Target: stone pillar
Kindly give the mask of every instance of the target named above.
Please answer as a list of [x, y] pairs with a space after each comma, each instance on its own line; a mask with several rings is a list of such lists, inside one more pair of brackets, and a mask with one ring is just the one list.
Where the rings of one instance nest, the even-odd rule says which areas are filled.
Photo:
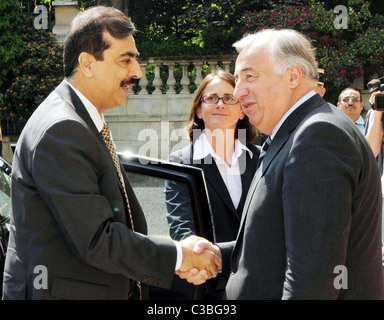
[[217, 62], [213, 61], [209, 61], [208, 64], [209, 65], [211, 70], [211, 74], [215, 73], [216, 72], [216, 68]]
[[230, 69], [231, 61], [223, 61], [224, 66], [224, 70], [229, 73], [230, 73]]
[[146, 69], [147, 65], [148, 64], [144, 63], [140, 65], [141, 67], [143, 76], [142, 77], [139, 82], [140, 87], [141, 85], [141, 91], [140, 89], [139, 95], [146, 95], [148, 94], [147, 89], [148, 84], [148, 80], [146, 76]]
[[175, 94], [176, 91], [175, 90], [176, 81], [174, 77], [174, 72], [175, 62], [168, 62], [169, 72], [169, 76], [167, 82], [168, 87], [169, 85], [169, 91], [168, 89], [167, 94]]
[[162, 81], [160, 75], [160, 70], [161, 62], [154, 62], [154, 74], [155, 74], [153, 82], [153, 86], [155, 86], [155, 90], [151, 93], [154, 94], [162, 94], [160, 87], [161, 87], [162, 83]]
[[183, 74], [182, 78], [180, 82], [180, 83], [183, 87], [183, 88], [180, 93], [189, 93], [189, 91], [188, 86], [190, 82], [188, 76], [188, 68], [189, 62], [185, 61], [183, 61], [179, 63], [182, 66]]
[[197, 61], [193, 64], [195, 64], [196, 70], [196, 74], [195, 85], [198, 87], [203, 80], [202, 73], [202, 71], [203, 61]]
[[51, 3], [55, 8], [55, 25], [53, 29], [53, 34], [55, 35], [57, 43], [63, 43], [68, 32], [70, 23], [77, 14], [79, 12], [79, 8], [78, 1], [64, 0], [56, 0]]

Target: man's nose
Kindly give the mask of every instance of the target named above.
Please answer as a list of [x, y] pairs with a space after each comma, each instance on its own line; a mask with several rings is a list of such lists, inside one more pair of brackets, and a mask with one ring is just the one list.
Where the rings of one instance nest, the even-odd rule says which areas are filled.
[[233, 95], [240, 100], [249, 93], [247, 89], [243, 84], [241, 81], [237, 81], [235, 86], [234, 93]]
[[141, 67], [138, 61], [135, 59], [133, 63], [132, 69], [130, 71], [132, 78], [137, 79], [138, 79], [142, 78], [143, 74]]

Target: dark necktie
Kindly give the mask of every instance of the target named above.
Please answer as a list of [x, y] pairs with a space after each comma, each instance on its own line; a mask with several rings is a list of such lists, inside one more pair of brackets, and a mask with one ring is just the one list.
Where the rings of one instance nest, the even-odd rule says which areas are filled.
[[268, 149], [271, 142], [271, 140], [269, 136], [268, 136], [263, 145], [260, 154], [257, 167], [260, 167], [262, 161]]
[[[125, 200], [127, 205], [132, 231], [135, 231], [132, 214], [126, 188], [121, 170], [121, 166], [116, 151], [116, 147], [113, 141], [109, 131], [105, 122], [104, 125], [100, 133], [101, 133], [103, 139], [109, 151], [114, 163], [119, 179], [123, 188]], [[142, 300], [142, 294], [141, 283], [137, 281], [137, 285], [139, 290], [140, 300]]]

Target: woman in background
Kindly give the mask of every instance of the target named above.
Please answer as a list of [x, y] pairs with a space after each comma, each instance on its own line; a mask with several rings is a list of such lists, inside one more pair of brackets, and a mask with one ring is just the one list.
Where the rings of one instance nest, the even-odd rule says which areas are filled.
[[[235, 240], [240, 224], [242, 211], [249, 187], [256, 169], [259, 156], [259, 147], [252, 144], [256, 137], [255, 130], [242, 110], [238, 99], [233, 96], [235, 84], [235, 80], [232, 74], [222, 71], [218, 71], [206, 76], [197, 90], [191, 109], [187, 129], [191, 143], [184, 148], [169, 155], [169, 161], [190, 165], [202, 168], [206, 179], [211, 208], [214, 227], [215, 241], [219, 242]], [[195, 233], [195, 227], [188, 190], [180, 184], [169, 181], [166, 186], [167, 217], [170, 228], [170, 236], [176, 240], [181, 240]]]

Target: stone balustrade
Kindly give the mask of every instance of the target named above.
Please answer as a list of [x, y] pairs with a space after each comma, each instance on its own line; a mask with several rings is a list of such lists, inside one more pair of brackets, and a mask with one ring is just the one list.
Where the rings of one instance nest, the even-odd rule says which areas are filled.
[[140, 59], [143, 76], [134, 88], [135, 94], [142, 95], [177, 94], [193, 94], [196, 89], [206, 75], [213, 72], [218, 69], [222, 69], [229, 72], [233, 72], [235, 57], [234, 55], [228, 55], [224, 56], [209, 56], [187, 57], [165, 57]]

